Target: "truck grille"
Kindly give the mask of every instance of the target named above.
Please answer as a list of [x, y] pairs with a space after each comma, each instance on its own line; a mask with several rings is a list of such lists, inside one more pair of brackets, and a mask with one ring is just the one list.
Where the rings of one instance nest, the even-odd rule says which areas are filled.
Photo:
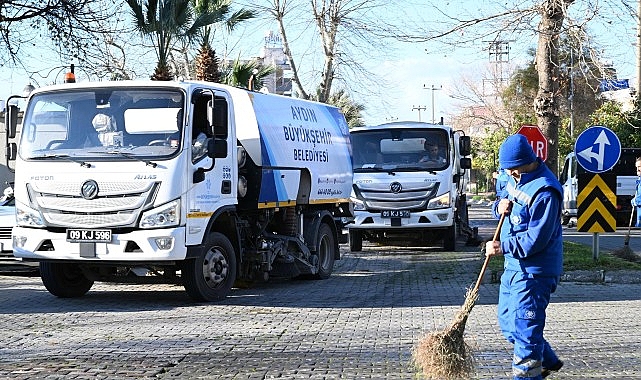
[[49, 182], [32, 184], [29, 188], [30, 196], [42, 213], [47, 225], [53, 227], [77, 227], [90, 228], [113, 227], [125, 227], [134, 226], [141, 212], [152, 204], [159, 183], [149, 182], [103, 182], [97, 181], [99, 190], [98, 196], [92, 200], [84, 199], [80, 194], [80, 190], [84, 181], [59, 183], [51, 181]]
[[367, 187], [361, 186], [357, 187], [357, 196], [364, 201], [368, 210], [373, 211], [398, 209], [423, 210], [426, 208], [428, 201], [434, 197], [436, 192], [439, 187], [439, 183], [433, 183], [427, 186], [421, 184], [420, 186], [412, 187], [408, 185], [403, 185], [403, 189], [397, 193], [392, 192], [389, 187]]
[[0, 227], [0, 239], [11, 239], [12, 227]]

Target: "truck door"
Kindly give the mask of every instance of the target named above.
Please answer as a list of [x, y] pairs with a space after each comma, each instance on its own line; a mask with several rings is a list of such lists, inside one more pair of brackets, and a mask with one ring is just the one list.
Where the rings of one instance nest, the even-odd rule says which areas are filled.
[[[192, 97], [191, 124], [191, 129], [186, 135], [191, 141], [190, 163], [192, 176], [199, 168], [212, 169], [205, 172], [204, 180], [193, 181], [189, 198], [187, 214], [187, 224], [196, 234], [190, 234], [188, 228], [187, 245], [201, 243], [202, 236], [213, 213], [222, 207], [236, 204], [237, 180], [235, 139], [233, 137], [230, 113], [231, 107], [226, 95], [212, 90], [195, 90]], [[227, 153], [222, 157], [210, 158], [207, 153], [208, 139], [217, 139], [221, 144], [224, 140], [227, 147]], [[213, 110], [208, 111], [212, 106]]]

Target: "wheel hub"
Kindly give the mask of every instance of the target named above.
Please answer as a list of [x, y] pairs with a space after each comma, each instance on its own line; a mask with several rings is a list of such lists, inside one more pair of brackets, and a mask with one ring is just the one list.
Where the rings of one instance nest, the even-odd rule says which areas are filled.
[[228, 270], [229, 266], [223, 254], [217, 249], [213, 248], [207, 253], [203, 262], [203, 275], [206, 283], [213, 288], [217, 287], [224, 282], [228, 275]]

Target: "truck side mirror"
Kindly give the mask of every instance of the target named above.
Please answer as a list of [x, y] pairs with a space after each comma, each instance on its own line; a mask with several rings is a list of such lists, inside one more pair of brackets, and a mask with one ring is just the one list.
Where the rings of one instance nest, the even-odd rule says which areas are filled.
[[18, 114], [19, 110], [18, 106], [14, 105], [8, 105], [6, 109], [5, 116], [5, 125], [7, 136], [7, 138], [15, 138], [17, 129]]
[[459, 140], [459, 146], [461, 154], [461, 156], [466, 156], [471, 154], [471, 141], [470, 136], [461, 136]]
[[7, 144], [6, 155], [7, 161], [15, 161], [17, 157], [17, 144], [14, 142], [10, 142], [12, 143]]
[[472, 167], [472, 162], [471, 158], [465, 157], [464, 157], [460, 159], [460, 165], [461, 169], [471, 169]]
[[[209, 100], [207, 104], [207, 125], [210, 129], [213, 125], [214, 121], [214, 105], [213, 100]], [[213, 134], [213, 129], [212, 132]]]

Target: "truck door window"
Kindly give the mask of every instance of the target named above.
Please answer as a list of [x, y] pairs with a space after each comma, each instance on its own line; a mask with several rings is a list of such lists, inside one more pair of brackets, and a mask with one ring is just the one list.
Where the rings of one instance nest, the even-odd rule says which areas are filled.
[[228, 124], [228, 109], [226, 100], [221, 97], [215, 97], [213, 107], [213, 118], [211, 126], [207, 118], [207, 110], [211, 105], [211, 93], [207, 91], [194, 94], [192, 118], [192, 162], [195, 163], [200, 160], [206, 155], [207, 139], [210, 138], [227, 139], [229, 127]]

